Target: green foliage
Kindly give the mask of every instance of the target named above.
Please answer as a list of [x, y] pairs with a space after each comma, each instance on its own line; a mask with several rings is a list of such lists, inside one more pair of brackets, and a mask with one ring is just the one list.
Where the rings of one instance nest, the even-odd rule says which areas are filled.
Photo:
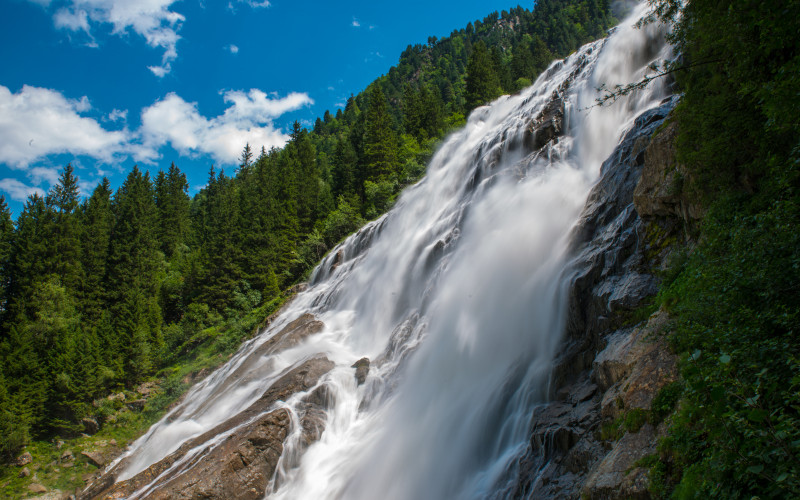
[[483, 41], [479, 41], [474, 47], [467, 64], [466, 90], [465, 97], [467, 109], [471, 109], [483, 105], [496, 98], [502, 94], [502, 87], [489, 51]]
[[800, 218], [800, 128], [796, 119], [800, 103], [800, 81], [796, 78], [800, 57], [796, 20], [800, 14], [800, 2], [738, 2], [735, 7], [712, 1], [675, 2], [655, 2], [658, 15], [677, 20], [673, 38], [685, 59], [673, 66], [684, 96], [675, 114], [679, 125], [678, 156], [688, 169], [685, 190], [703, 200], [708, 208], [696, 251], [674, 264], [659, 298], [675, 320], [674, 347], [682, 356], [683, 396], [671, 421], [668, 437], [660, 447], [661, 463], [656, 467], [663, 494], [679, 498], [797, 498], [800, 494], [800, 306], [798, 284], [800, 280], [800, 238], [796, 223]]

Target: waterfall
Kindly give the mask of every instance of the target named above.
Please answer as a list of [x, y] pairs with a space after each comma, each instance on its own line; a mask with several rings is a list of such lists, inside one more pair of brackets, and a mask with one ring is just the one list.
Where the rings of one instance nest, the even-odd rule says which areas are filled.
[[[313, 444], [304, 444], [298, 419], [302, 393], [276, 404], [288, 410], [295, 422], [266, 493], [270, 499], [430, 499], [502, 497], [505, 483], [514, 480], [516, 460], [527, 444], [531, 408], [548, 398], [550, 376], [565, 324], [569, 236], [603, 163], [638, 114], [657, 105], [667, 93], [658, 82], [609, 106], [594, 107], [598, 87], [639, 81], [651, 63], [669, 55], [661, 26], [632, 27], [645, 11], [642, 5], [604, 40], [590, 43], [562, 61], [554, 62], [529, 89], [474, 110], [463, 129], [449, 136], [433, 158], [424, 179], [404, 192], [392, 210], [336, 247], [315, 270], [310, 285], [259, 335], [246, 343], [229, 362], [191, 390], [184, 401], [129, 449], [119, 481], [129, 478], [253, 404], [280, 375], [321, 352], [336, 365], [316, 385], [326, 387], [325, 430]], [[309, 312], [325, 326], [282, 352], [262, 349], [288, 323]], [[191, 470], [193, 456], [227, 438], [217, 434], [171, 466], [179, 474]], [[371, 365], [364, 384], [357, 384], [352, 364], [365, 356]], [[157, 477], [131, 497], [146, 496], [159, 481]]]

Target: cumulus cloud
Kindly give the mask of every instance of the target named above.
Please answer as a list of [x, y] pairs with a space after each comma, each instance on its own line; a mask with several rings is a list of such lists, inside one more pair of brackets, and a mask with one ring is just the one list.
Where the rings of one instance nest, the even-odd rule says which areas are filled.
[[40, 188], [32, 186], [29, 186], [14, 178], [7, 178], [0, 180], [0, 190], [9, 194], [10, 198], [17, 201], [25, 201], [29, 195], [37, 193], [41, 196], [45, 196], [45, 192]]
[[91, 104], [85, 96], [80, 99], [68, 99], [58, 92], [50, 89], [25, 86], [17, 93], [12, 93], [7, 87], [0, 85], [0, 162], [15, 168], [25, 168], [32, 163], [51, 154], [69, 153], [85, 155], [108, 162], [113, 161], [115, 154], [127, 152], [130, 135], [127, 131], [110, 131], [105, 129], [94, 119], [80, 115], [91, 109]]
[[353, 18], [351, 25], [351, 26], [356, 27], [360, 27], [361, 25], [358, 19], [354, 17]]
[[282, 147], [290, 137], [274, 126], [271, 120], [285, 113], [313, 103], [312, 99], [305, 93], [292, 93], [283, 98], [271, 97], [256, 88], [246, 93], [242, 91], [229, 91], [224, 93], [224, 101], [230, 105], [221, 116], [206, 118], [199, 113], [196, 103], [188, 102], [173, 92], [142, 111], [141, 133], [144, 153], [155, 150], [168, 143], [182, 154], [209, 154], [221, 163], [235, 163], [244, 146], [248, 143], [255, 149], [277, 147]]
[[225, 47], [231, 54], [237, 54], [239, 51], [239, 47], [233, 44], [229, 44], [229, 45]]
[[162, 77], [171, 71], [171, 64], [177, 57], [176, 45], [180, 37], [177, 33], [186, 17], [169, 9], [176, 0], [70, 0], [68, 5], [59, 9], [53, 16], [56, 27], [72, 31], [85, 31], [91, 38], [93, 26], [109, 24], [112, 26], [112, 34], [123, 35], [131, 31], [143, 37], [150, 47], [163, 49], [161, 65], [148, 67], [156, 76]]

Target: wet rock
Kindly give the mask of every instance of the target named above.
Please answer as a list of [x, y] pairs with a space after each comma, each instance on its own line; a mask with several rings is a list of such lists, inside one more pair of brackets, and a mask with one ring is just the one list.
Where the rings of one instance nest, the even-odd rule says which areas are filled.
[[23, 467], [20, 471], [18, 475], [19, 478], [29, 477], [31, 475], [31, 471], [26, 467]]
[[80, 454], [88, 460], [88, 462], [97, 467], [100, 468], [104, 466], [106, 462], [106, 460], [102, 454], [98, 452], [94, 451], [84, 451]]
[[370, 367], [370, 362], [368, 358], [365, 357], [360, 359], [355, 363], [351, 367], [356, 369], [355, 376], [358, 386], [362, 385], [365, 381], [368, 375]]
[[87, 434], [92, 435], [98, 432], [99, 428], [98, 422], [93, 418], [83, 418], [81, 421], [82, 426], [83, 424], [84, 432]]
[[[114, 484], [116, 477], [126, 464], [125, 459], [81, 493], [81, 498], [118, 498], [127, 496], [158, 478], [158, 483], [148, 494], [148, 498], [160, 499], [175, 498], [239, 498], [248, 499], [262, 498], [283, 452], [284, 441], [292, 428], [292, 417], [285, 408], [271, 409], [277, 401], [285, 401], [296, 393], [306, 391], [314, 387], [322, 376], [333, 368], [334, 363], [319, 355], [288, 371], [268, 388], [262, 396], [247, 409], [200, 436], [184, 443], [174, 452], [130, 479]], [[316, 403], [323, 397], [317, 394], [317, 399], [307, 398], [301, 421], [304, 438], [310, 443], [321, 435], [320, 426], [324, 425], [324, 414]], [[172, 465], [180, 461], [189, 451], [234, 428], [238, 430], [216, 446], [207, 448], [202, 455], [193, 459], [193, 467], [182, 474], [171, 469]]]
[[[616, 414], [641, 404], [649, 404], [657, 390], [673, 374], [665, 343], [658, 338], [663, 319], [659, 316], [636, 328], [624, 327], [630, 313], [657, 291], [658, 281], [653, 270], [661, 264], [653, 260], [645, 236], [645, 223], [633, 206], [633, 196], [648, 156], [651, 137], [678, 101], [671, 99], [637, 117], [632, 127], [601, 168], [601, 176], [591, 192], [571, 238], [572, 252], [566, 339], [554, 363], [552, 401], [535, 409], [532, 415], [529, 447], [518, 459], [519, 473], [517, 484], [507, 492], [511, 497], [532, 499], [580, 498], [589, 477], [596, 472], [595, 485], [607, 481], [609, 472], [617, 470], [625, 457], [631, 458], [627, 446], [638, 442], [629, 437], [610, 459], [608, 444], [600, 441], [600, 426], [608, 411]], [[618, 498], [638, 495], [640, 479], [633, 480]], [[654, 444], [655, 436], [644, 431], [639, 440]], [[587, 494], [594, 495], [606, 490], [598, 487]], [[597, 472], [606, 459], [603, 471]]]
[[32, 458], [31, 454], [29, 452], [25, 452], [18, 457], [17, 456], [16, 462], [17, 466], [23, 466], [31, 463], [33, 459]]

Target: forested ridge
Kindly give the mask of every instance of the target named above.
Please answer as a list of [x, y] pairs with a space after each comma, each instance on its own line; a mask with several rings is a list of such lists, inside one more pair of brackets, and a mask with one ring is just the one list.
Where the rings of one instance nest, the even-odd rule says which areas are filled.
[[76, 436], [84, 430], [80, 419], [91, 416], [101, 424], [113, 409], [104, 396], [156, 376], [164, 380], [165, 392], [154, 411], [161, 410], [187, 387], [182, 377], [194, 362], [211, 367], [237, 348], [256, 326], [285, 300], [289, 287], [302, 280], [317, 261], [345, 236], [387, 210], [403, 187], [419, 180], [439, 140], [477, 106], [527, 86], [554, 58], [565, 56], [587, 41], [602, 37], [615, 22], [607, 0], [539, 0], [533, 12], [521, 7], [488, 16], [442, 39], [430, 38], [427, 44], [407, 47], [396, 66], [348, 101], [345, 109], [323, 114], [309, 131], [296, 124], [284, 149], [243, 149], [238, 167], [228, 171], [210, 166], [207, 186], [190, 198], [186, 175], [174, 164], [154, 175], [135, 167], [116, 191], [104, 179], [87, 198], [81, 196], [73, 166], [64, 166], [57, 184], [44, 196], [32, 195], [15, 221], [0, 197], [0, 456], [12, 459], [26, 443]]

